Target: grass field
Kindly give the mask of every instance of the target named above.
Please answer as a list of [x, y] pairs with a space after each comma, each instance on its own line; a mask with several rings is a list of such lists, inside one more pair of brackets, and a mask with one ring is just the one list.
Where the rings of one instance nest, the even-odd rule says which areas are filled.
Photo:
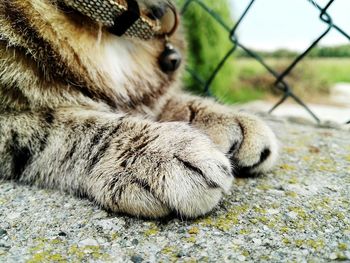
[[[340, 58], [313, 58], [311, 59], [306, 59], [299, 64], [291, 73], [287, 78], [288, 83], [292, 86], [297, 95], [306, 100], [310, 100], [315, 101], [319, 97], [325, 96], [329, 93], [330, 87], [336, 83], [343, 82], [350, 82], [350, 58], [338, 59]], [[216, 85], [212, 93], [222, 101], [228, 103], [243, 102], [270, 97], [273, 95], [278, 95], [273, 87], [274, 79], [259, 63], [252, 59], [242, 58], [237, 58], [228, 63], [234, 63], [234, 72], [231, 72], [233, 76], [233, 83], [226, 85]], [[267, 59], [267, 63], [279, 72], [282, 72], [292, 61], [288, 59]], [[220, 75], [219, 75], [216, 81], [220, 81]]]

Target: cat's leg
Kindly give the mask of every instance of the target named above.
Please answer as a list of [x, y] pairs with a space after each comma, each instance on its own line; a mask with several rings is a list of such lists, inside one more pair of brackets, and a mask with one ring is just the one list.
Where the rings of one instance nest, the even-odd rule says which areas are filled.
[[255, 116], [248, 114], [233, 111], [230, 107], [222, 105], [210, 99], [202, 98], [185, 94], [170, 97], [165, 105], [159, 117], [159, 121], [184, 121], [205, 132], [220, 149], [229, 156], [238, 176], [244, 176], [262, 173], [269, 171], [272, 167], [276, 160], [278, 155], [278, 145], [276, 137], [269, 127], [261, 120]]
[[78, 108], [51, 111], [0, 114], [0, 178], [19, 181], [25, 183], [59, 189], [80, 196], [85, 196], [107, 209], [138, 216], [161, 217], [173, 212], [186, 217], [193, 217], [208, 213], [219, 201], [223, 192], [229, 190], [233, 179], [229, 160], [206, 135], [184, 123], [175, 122], [169, 123], [158, 123], [124, 115]]

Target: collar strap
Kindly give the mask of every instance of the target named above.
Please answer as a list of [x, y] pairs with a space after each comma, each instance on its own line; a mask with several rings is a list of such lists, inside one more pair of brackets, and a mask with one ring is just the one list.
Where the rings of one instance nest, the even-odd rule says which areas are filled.
[[59, 0], [65, 5], [90, 18], [94, 21], [102, 25], [112, 33], [118, 36], [125, 36], [147, 40], [157, 37], [161, 28], [159, 21], [152, 20], [143, 14], [136, 0]]
[[140, 17], [141, 16], [140, 9], [138, 3], [134, 0], [126, 0], [127, 2], [127, 10], [125, 11], [114, 19], [114, 25], [109, 28], [109, 32], [114, 34], [118, 36], [121, 36], [125, 34], [136, 22]]

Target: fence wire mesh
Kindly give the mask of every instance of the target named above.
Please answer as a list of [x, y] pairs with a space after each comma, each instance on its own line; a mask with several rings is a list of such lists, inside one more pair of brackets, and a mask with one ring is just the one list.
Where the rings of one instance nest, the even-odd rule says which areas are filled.
[[272, 67], [259, 55], [240, 41], [237, 32], [238, 29], [247, 15], [252, 9], [256, 0], [251, 0], [247, 5], [245, 9], [233, 27], [228, 26], [226, 22], [221, 18], [219, 14], [214, 11], [201, 0], [186, 0], [181, 10], [182, 14], [185, 14], [191, 5], [198, 5], [203, 11], [208, 13], [216, 22], [221, 27], [228, 33], [229, 39], [232, 43], [232, 47], [220, 61], [210, 76], [201, 76], [196, 72], [189, 68], [188, 71], [197, 82], [203, 87], [205, 94], [210, 95], [211, 86], [218, 74], [225, 64], [235, 52], [239, 48], [243, 50], [251, 57], [261, 64], [274, 78], [274, 87], [282, 92], [282, 98], [270, 109], [269, 113], [271, 113], [283, 104], [288, 98], [292, 99], [309, 113], [317, 123], [320, 123], [320, 119], [297, 94], [294, 93], [292, 86], [287, 82], [286, 78], [301, 61], [318, 45], [321, 40], [325, 37], [333, 30], [337, 31], [350, 41], [350, 35], [334, 22], [333, 18], [328, 12], [335, 0], [331, 0], [324, 6], [319, 5], [316, 0], [305, 0], [306, 4], [310, 4], [319, 10], [319, 20], [327, 25], [326, 29], [322, 33], [315, 41], [302, 52], [280, 73]]

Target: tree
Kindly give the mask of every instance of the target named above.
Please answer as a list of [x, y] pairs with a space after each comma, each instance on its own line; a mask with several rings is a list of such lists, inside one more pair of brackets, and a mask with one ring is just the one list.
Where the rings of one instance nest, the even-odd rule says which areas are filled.
[[[208, 79], [220, 61], [233, 46], [229, 38], [229, 33], [221, 27], [214, 18], [194, 1], [189, 6], [183, 17], [186, 30], [186, 35], [188, 43], [188, 67], [191, 69], [204, 79]], [[214, 1], [212, 0], [202, 0], [201, 2], [214, 11], [231, 27], [233, 23], [230, 12], [230, 6], [227, 0]], [[232, 72], [233, 68], [233, 63], [229, 61], [220, 72], [218, 76], [215, 80], [212, 87], [213, 92], [226, 86], [232, 84], [233, 76]], [[187, 87], [191, 90], [199, 93], [203, 91], [203, 87], [191, 77], [187, 75], [186, 80]], [[180, 7], [184, 4], [185, 0], [179, 0]]]

